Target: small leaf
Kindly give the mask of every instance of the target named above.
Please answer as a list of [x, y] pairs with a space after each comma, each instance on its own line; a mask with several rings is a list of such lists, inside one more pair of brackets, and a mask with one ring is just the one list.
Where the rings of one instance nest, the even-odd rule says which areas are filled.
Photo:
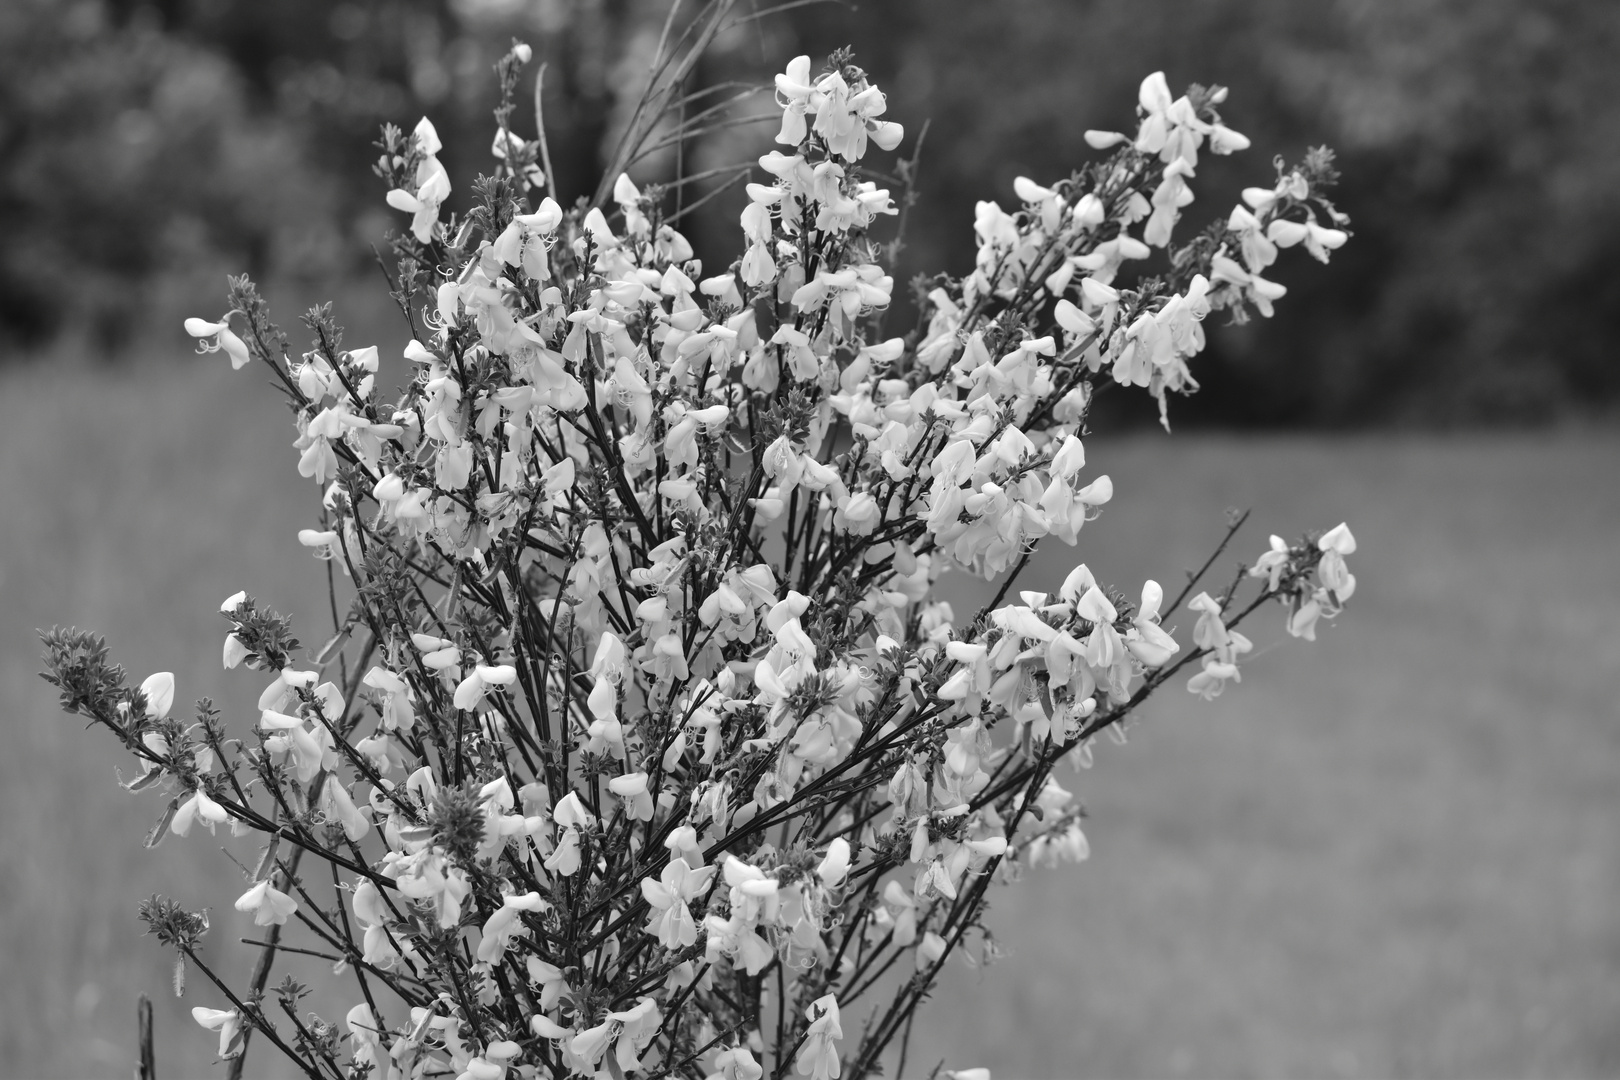
[[429, 1007], [424, 1013], [420, 1021], [407, 1037], [406, 1046], [416, 1046], [420, 1044], [427, 1034], [430, 1025], [435, 1016], [434, 1010]]
[[164, 772], [163, 768], [153, 768], [127, 783], [123, 783], [120, 776], [120, 786], [128, 791], [135, 792], [143, 790], [163, 780]]
[[1050, 690], [1049, 680], [1043, 678], [1035, 680], [1038, 688], [1040, 701], [1045, 717], [1050, 721], [1055, 718], [1056, 708]]
[[332, 661], [339, 654], [350, 638], [350, 627], [347, 625], [325, 644], [314, 658], [314, 663], [319, 666], [324, 666]]
[[273, 833], [270, 840], [262, 854], [253, 876], [253, 883], [256, 884], [267, 879], [275, 867], [275, 856], [279, 847], [280, 833]]
[[144, 846], [148, 849], [154, 848], [160, 844], [166, 835], [180, 805], [179, 797], [175, 796], [170, 802], [152, 830], [147, 835]]

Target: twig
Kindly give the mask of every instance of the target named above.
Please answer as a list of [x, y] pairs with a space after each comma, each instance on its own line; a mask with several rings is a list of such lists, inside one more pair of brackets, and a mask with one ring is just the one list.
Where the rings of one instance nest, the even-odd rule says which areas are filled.
[[901, 1039], [900, 1055], [895, 1074], [897, 1080], [903, 1080], [908, 1056], [916, 1010], [914, 1008], [908, 1015]]
[[974, 621], [977, 623], [995, 609], [1005, 597], [1013, 583], [1027, 565], [1034, 553], [1033, 547], [1022, 555], [1019, 561], [1004, 580], [994, 598], [980, 610]]
[[1180, 605], [1202, 577], [1209, 570], [1250, 516], [1251, 510], [1244, 510], [1229, 522], [1226, 534], [1198, 571], [1190, 576], [1186, 584], [1171, 604], [1160, 612], [1161, 623], [1168, 618]]
[[156, 1080], [153, 1029], [153, 1011], [151, 1001], [147, 995], [141, 994], [138, 1000], [138, 1026], [139, 1060], [136, 1072], [136, 1080]]
[[896, 265], [900, 253], [904, 248], [904, 238], [909, 218], [909, 212], [916, 200], [916, 183], [922, 149], [931, 123], [931, 119], [925, 119], [916, 138], [912, 155], [907, 161], [903, 179], [905, 187], [900, 203], [900, 210], [895, 238], [889, 246], [888, 256], [891, 268]]
[[542, 161], [545, 174], [545, 186], [549, 194], [560, 202], [555, 176], [549, 152], [549, 146], [543, 112], [543, 83], [548, 64], [542, 61], [537, 72], [534, 95], [535, 118]]
[[698, 209], [706, 203], [722, 194], [748, 178], [748, 171], [740, 172], [725, 183], [704, 195], [690, 204], [683, 207], [674, 214], [666, 218], [666, 222], [673, 222]]

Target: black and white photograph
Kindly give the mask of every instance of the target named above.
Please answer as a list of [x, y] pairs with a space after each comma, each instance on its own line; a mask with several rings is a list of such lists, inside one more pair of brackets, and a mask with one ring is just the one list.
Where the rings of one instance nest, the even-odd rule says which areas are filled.
[[1612, 0], [3, 0], [0, 4], [0, 688], [0, 1078], [180, 1080], [1604, 1080], [1620, 1073], [1620, 7]]

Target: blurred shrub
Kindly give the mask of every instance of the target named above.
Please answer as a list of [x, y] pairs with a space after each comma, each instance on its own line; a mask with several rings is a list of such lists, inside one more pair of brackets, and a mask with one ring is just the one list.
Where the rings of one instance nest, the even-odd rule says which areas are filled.
[[536, 43], [537, 59], [547, 63], [547, 124], [561, 191], [568, 197], [589, 193], [601, 168], [599, 149], [623, 120], [614, 109], [637, 90], [634, 58], [651, 50], [664, 9], [663, 0], [456, 0], [276, 0], [159, 0], [10, 0], [0, 5], [0, 231], [0, 343], [33, 344], [65, 331], [114, 347], [158, 316], [166, 330], [175, 309], [194, 309], [199, 296], [217, 296], [225, 271], [321, 280], [373, 271], [370, 247], [395, 223], [370, 172], [379, 124], [435, 116], [461, 206], [475, 176], [490, 167], [487, 114], [494, 94], [491, 66], [518, 32]]
[[296, 129], [277, 117], [247, 110], [240, 73], [219, 54], [163, 32], [149, 17], [117, 21], [103, 4], [41, 0], [11, 0], [0, 8], [0, 231], [0, 330], [13, 340], [36, 341], [64, 329], [87, 334], [101, 344], [116, 344], [164, 295], [203, 279], [215, 290], [222, 267], [245, 265], [269, 272], [286, 266], [325, 267], [339, 256], [331, 235], [328, 185], [303, 163]]
[[[1620, 227], [1620, 73], [1620, 4], [1575, 0], [1322, 0], [1207, 0], [1196, 5], [1159, 0], [887, 0], [854, 8], [822, 3], [749, 24], [721, 41], [695, 81], [769, 80], [771, 59], [863, 42], [860, 60], [890, 91], [890, 113], [915, 131], [931, 119], [898, 281], [923, 266], [965, 269], [971, 261], [973, 201], [1010, 198], [1013, 176], [1056, 179], [1090, 156], [1081, 133], [1129, 108], [1143, 64], [1164, 69], [1176, 88], [1196, 79], [1233, 87], [1233, 121], [1262, 154], [1297, 159], [1308, 137], [1336, 147], [1345, 177], [1337, 202], [1355, 218], [1356, 241], [1271, 321], [1216, 330], [1198, 375], [1206, 385], [1181, 416], [1254, 425], [1531, 421], [1620, 407], [1620, 265], [1608, 254]], [[517, 35], [546, 63], [546, 121], [563, 201], [587, 194], [645, 72], [667, 0], [166, 0], [155, 7], [39, 0], [0, 4], [0, 285], [0, 334], [41, 336], [66, 323], [116, 328], [164, 282], [205, 264], [208, 296], [223, 266], [263, 274], [355, 272], [371, 261], [365, 245], [394, 222], [366, 173], [377, 123], [435, 118], [461, 208], [474, 175], [490, 167], [483, 136], [493, 62]], [[766, 133], [718, 133], [678, 148], [686, 173], [759, 154]], [[742, 194], [734, 191], [687, 224], [700, 253], [731, 249]], [[1200, 166], [1191, 221], [1225, 215], [1236, 198], [1238, 177], [1220, 160]], [[677, 166], [674, 151], [635, 173], [640, 181], [662, 179]]]
[[[1533, 420], [1620, 404], [1620, 366], [1613, 343], [1620, 331], [1620, 267], [1609, 253], [1620, 233], [1620, 106], [1620, 5], [1582, 0], [1349, 0], [1304, 4], [1288, 0], [1212, 0], [1197, 4], [1134, 0], [1006, 0], [995, 5], [898, 0], [828, 17], [820, 8], [794, 13], [802, 46], [822, 50], [850, 40], [877, 43], [862, 59], [888, 80], [891, 110], [912, 124], [932, 116], [911, 242], [918, 265], [938, 264], [941, 245], [958, 268], [969, 258], [972, 201], [991, 191], [1006, 202], [1014, 174], [1046, 179], [1064, 175], [1086, 152], [1080, 136], [1132, 100], [1137, 62], [1165, 69], [1173, 86], [1211, 80], [1233, 87], [1232, 124], [1255, 139], [1255, 152], [1297, 158], [1307, 137], [1338, 149], [1344, 178], [1336, 202], [1355, 218], [1356, 241], [1275, 320], [1217, 334], [1198, 374], [1207, 388], [1182, 411], [1263, 424]], [[1192, 220], [1223, 215], [1236, 199], [1232, 180], [1216, 161], [1199, 170]]]

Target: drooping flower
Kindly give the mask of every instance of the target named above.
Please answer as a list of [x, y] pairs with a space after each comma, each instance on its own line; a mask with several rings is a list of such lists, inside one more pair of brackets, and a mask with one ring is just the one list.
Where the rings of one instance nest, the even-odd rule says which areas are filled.
[[239, 370], [248, 363], [251, 357], [245, 343], [230, 328], [228, 317], [217, 322], [209, 322], [199, 318], [192, 317], [185, 320], [184, 327], [187, 334], [200, 339], [198, 352], [203, 353], [222, 351], [230, 358], [234, 370]]
[[1157, 582], [1150, 580], [1144, 583], [1141, 604], [1133, 621], [1133, 628], [1127, 635], [1126, 644], [1131, 653], [1147, 667], [1160, 667], [1179, 651], [1179, 645], [1158, 623], [1159, 609], [1163, 601], [1163, 591]]
[[229, 813], [206, 793], [205, 788], [198, 786], [180, 805], [170, 823], [171, 832], [183, 837], [188, 834], [194, 822], [201, 821], [212, 833], [216, 825], [229, 819]]
[[158, 672], [146, 678], [142, 683], [140, 689], [146, 700], [146, 714], [147, 718], [160, 719], [167, 717], [173, 702], [175, 686], [174, 675], [169, 672]]
[[612, 778], [608, 783], [609, 790], [621, 799], [627, 816], [632, 820], [651, 821], [654, 811], [654, 799], [649, 787], [649, 776], [644, 772], [635, 772]]
[[1356, 578], [1348, 569], [1343, 557], [1356, 552], [1356, 540], [1346, 524], [1342, 523], [1319, 538], [1318, 546], [1322, 553], [1318, 568], [1318, 574], [1323, 584], [1334, 593], [1340, 603], [1347, 600], [1355, 593]]
[[240, 1013], [236, 1010], [217, 1010], [204, 1007], [193, 1007], [192, 1012], [194, 1020], [207, 1030], [218, 1031], [220, 1035], [218, 1056], [223, 1059], [230, 1059], [239, 1056], [245, 1048], [245, 1031]]
[[816, 92], [810, 81], [811, 61], [809, 55], [801, 55], [788, 62], [784, 73], [774, 76], [778, 104], [784, 109], [782, 125], [775, 141], [795, 147], [804, 140], [808, 132], [806, 113], [812, 111], [812, 100]]
[[816, 869], [816, 874], [828, 888], [835, 888], [842, 883], [850, 867], [851, 850], [848, 841], [842, 837], [836, 837], [829, 844], [827, 853]]
[[475, 665], [473, 671], [458, 685], [453, 698], [453, 703], [457, 709], [470, 710], [475, 709], [492, 687], [512, 685], [517, 679], [516, 669], [510, 665]]
[[806, 1017], [812, 1021], [795, 1059], [795, 1069], [799, 1074], [815, 1080], [834, 1080], [841, 1075], [841, 1063], [836, 1042], [842, 1038], [838, 1005], [834, 995], [828, 994], [811, 1003], [806, 1012]]

